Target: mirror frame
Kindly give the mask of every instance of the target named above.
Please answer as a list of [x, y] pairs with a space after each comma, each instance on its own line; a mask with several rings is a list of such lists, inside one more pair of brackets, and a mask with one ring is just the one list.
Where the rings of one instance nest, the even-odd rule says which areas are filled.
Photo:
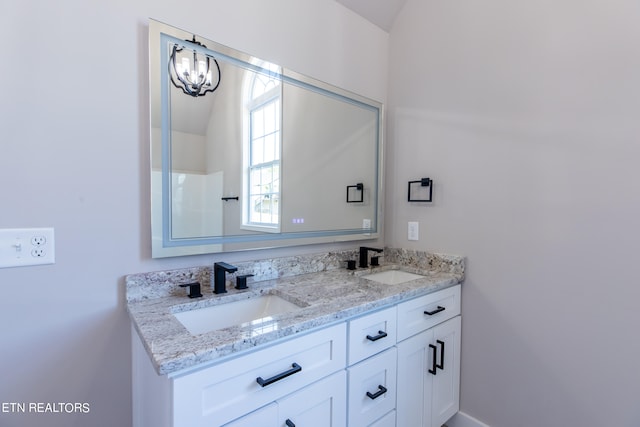
[[[162, 190], [159, 195], [161, 199], [161, 218], [157, 217], [153, 178], [151, 178], [151, 199], [152, 257], [155, 258], [275, 248], [292, 246], [378, 239], [382, 234], [382, 211], [384, 203], [384, 169], [383, 165], [384, 137], [383, 129], [384, 115], [383, 104], [365, 97], [282, 67], [281, 76], [283, 83], [290, 84], [375, 111], [377, 118], [377, 128], [376, 167], [374, 181], [377, 187], [370, 190], [373, 215], [370, 228], [364, 234], [362, 229], [350, 229], [270, 233], [224, 236], [217, 236], [178, 238], [171, 238], [171, 156], [170, 125], [167, 120], [170, 116], [170, 108], [168, 100], [169, 83], [167, 69], [168, 57], [167, 49], [161, 49], [167, 41], [174, 40], [181, 42], [193, 38], [193, 34], [155, 20], [149, 19], [149, 73], [150, 127], [153, 128], [155, 109], [160, 108]], [[253, 65], [261, 59], [209, 40], [199, 35], [194, 35], [206, 44], [206, 51], [213, 51], [226, 61], [259, 71], [260, 67]], [[153, 174], [153, 129], [150, 135], [151, 174]], [[244, 243], [246, 247], [232, 248], [228, 249], [223, 246], [234, 243]]]

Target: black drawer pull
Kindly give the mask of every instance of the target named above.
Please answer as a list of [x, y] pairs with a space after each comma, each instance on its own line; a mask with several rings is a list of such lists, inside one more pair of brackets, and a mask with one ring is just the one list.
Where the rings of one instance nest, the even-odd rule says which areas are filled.
[[296, 363], [292, 363], [292, 369], [281, 373], [274, 376], [265, 380], [261, 376], [256, 379], [257, 383], [264, 387], [283, 379], [298, 372], [302, 370], [301, 366]]
[[437, 365], [436, 361], [437, 353], [437, 348], [433, 344], [429, 344], [429, 346], [432, 350], [432, 368], [427, 370], [429, 371], [428, 372], [434, 375], [436, 375], [437, 371], [436, 372]]
[[443, 341], [439, 340], [436, 340], [437, 344], [441, 345], [440, 358], [440, 364], [436, 364], [435, 366], [440, 369], [443, 370], [444, 370], [444, 360], [445, 344]]
[[286, 426], [289, 427], [296, 427], [294, 423], [289, 419], [288, 418], [285, 422]]
[[378, 333], [379, 334], [375, 336], [367, 335], [366, 338], [371, 341], [376, 341], [382, 338], [387, 337], [387, 333], [383, 331], [379, 330]]
[[378, 387], [379, 390], [374, 394], [371, 393], [367, 391], [366, 394], [369, 398], [373, 400], [379, 397], [387, 392], [387, 390], [384, 386], [380, 385]]
[[430, 312], [428, 311], [424, 311], [424, 314], [431, 316], [440, 312], [444, 311], [446, 308], [441, 306], [437, 306], [437, 309]]

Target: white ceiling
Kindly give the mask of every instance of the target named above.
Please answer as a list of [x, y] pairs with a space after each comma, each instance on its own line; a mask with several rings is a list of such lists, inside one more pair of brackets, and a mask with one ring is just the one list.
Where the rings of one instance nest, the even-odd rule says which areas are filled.
[[407, 0], [335, 0], [339, 3], [350, 9], [389, 33], [389, 31], [398, 13], [404, 5]]

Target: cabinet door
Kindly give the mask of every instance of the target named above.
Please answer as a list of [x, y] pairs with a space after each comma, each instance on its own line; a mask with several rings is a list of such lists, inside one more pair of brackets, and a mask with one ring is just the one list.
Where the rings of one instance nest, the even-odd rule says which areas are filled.
[[433, 328], [412, 337], [398, 344], [398, 385], [397, 416], [398, 426], [433, 427], [440, 427], [459, 410], [460, 346], [460, 332], [461, 318], [457, 316]]
[[441, 426], [459, 410], [460, 357], [461, 327], [461, 318], [458, 316], [432, 329], [434, 334], [433, 339], [437, 348], [437, 374], [433, 376], [432, 409], [432, 426]]
[[432, 366], [432, 352], [429, 346], [433, 338], [433, 330], [427, 330], [402, 342], [397, 345], [398, 351], [397, 414], [397, 426], [426, 427], [430, 426], [431, 420], [430, 411], [432, 396], [432, 375], [427, 372]]
[[277, 422], [278, 418], [277, 419], [278, 412], [276, 403], [271, 404], [266, 406], [242, 417], [221, 427], [254, 427], [258, 426], [265, 427], [274, 427], [278, 426]]
[[[292, 394], [278, 401], [278, 410], [279, 418], [278, 427], [346, 427], [347, 410], [346, 405], [346, 374], [344, 370]], [[253, 427], [264, 425], [259, 423], [252, 426]]]

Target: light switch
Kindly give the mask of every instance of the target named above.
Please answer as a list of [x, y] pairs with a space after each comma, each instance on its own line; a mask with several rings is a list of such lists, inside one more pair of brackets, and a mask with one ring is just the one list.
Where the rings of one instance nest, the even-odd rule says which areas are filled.
[[419, 239], [419, 223], [417, 222], [412, 221], [408, 222], [408, 240], [413, 241], [418, 241]]
[[[371, 220], [369, 219], [363, 219], [362, 226], [363, 230], [368, 231], [372, 230], [371, 229]], [[365, 235], [369, 235], [372, 233], [367, 232], [363, 234]]]

